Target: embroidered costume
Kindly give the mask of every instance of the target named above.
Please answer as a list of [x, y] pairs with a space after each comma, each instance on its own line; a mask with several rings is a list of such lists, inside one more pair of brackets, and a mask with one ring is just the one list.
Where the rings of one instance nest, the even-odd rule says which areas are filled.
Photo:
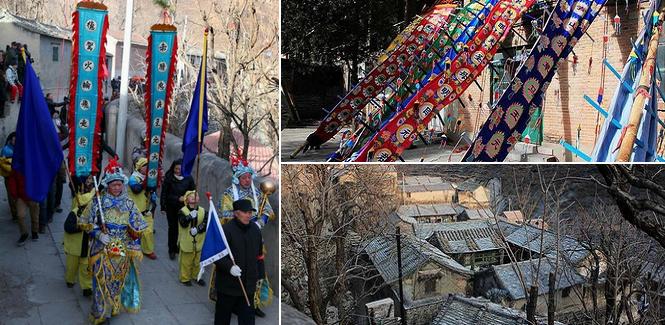
[[127, 184], [127, 177], [122, 173], [122, 169], [115, 160], [111, 160], [105, 171], [105, 176], [101, 183], [106, 189], [100, 196], [93, 199], [79, 220], [82, 229], [86, 229], [91, 239], [90, 244], [90, 262], [93, 274], [93, 284], [92, 306], [90, 317], [94, 324], [99, 324], [124, 310], [130, 312], [139, 312], [141, 305], [137, 264], [142, 258], [140, 237], [142, 232], [148, 227], [137, 207], [124, 191], [118, 196], [111, 195], [108, 190], [109, 184], [119, 181]]

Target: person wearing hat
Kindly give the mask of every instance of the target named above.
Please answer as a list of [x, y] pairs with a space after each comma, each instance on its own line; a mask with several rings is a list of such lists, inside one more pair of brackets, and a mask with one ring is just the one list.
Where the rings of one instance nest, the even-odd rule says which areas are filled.
[[[256, 211], [250, 200], [243, 199], [232, 202], [234, 218], [222, 226], [228, 245], [236, 261], [232, 261], [229, 254], [216, 262], [216, 272], [215, 287], [217, 294], [215, 309], [215, 325], [230, 324], [231, 313], [238, 314], [238, 324], [254, 324], [255, 318], [255, 313], [253, 305], [253, 299], [258, 280], [265, 277], [262, 233], [257, 224], [251, 220]], [[248, 306], [240, 284], [241, 280], [251, 305]]]
[[[235, 216], [235, 212], [233, 208], [233, 202], [240, 200], [246, 200], [250, 202], [253, 210], [251, 220], [254, 223], [261, 229], [266, 225], [269, 220], [273, 220], [275, 217], [273, 210], [269, 202], [266, 200], [263, 210], [260, 216], [257, 215], [260, 202], [262, 195], [261, 191], [254, 186], [254, 170], [249, 166], [247, 161], [241, 158], [241, 153], [237, 153], [231, 160], [233, 170], [232, 183], [230, 187], [225, 191], [222, 197], [222, 217], [221, 221], [223, 224], [232, 220]], [[256, 315], [260, 317], [265, 317], [265, 313], [256, 306], [255, 311]]]
[[256, 215], [262, 195], [261, 191], [254, 186], [254, 170], [248, 165], [247, 161], [240, 159], [239, 156], [232, 157], [232, 167], [233, 173], [231, 186], [226, 189], [222, 197], [221, 205], [222, 215], [222, 223], [228, 222], [234, 218], [233, 203], [238, 200], [245, 199], [250, 201], [255, 212], [252, 214], [252, 221], [256, 223], [261, 230], [269, 220], [273, 220], [275, 216], [272, 208], [269, 202], [266, 202], [260, 217]]
[[[207, 223], [207, 217], [203, 208], [198, 205], [198, 196], [195, 191], [189, 191], [184, 194], [183, 201], [187, 203], [179, 212], [178, 216], [179, 226], [179, 235], [178, 240], [179, 250], [179, 275], [181, 283], [187, 286], [191, 286], [191, 280], [196, 280], [200, 267], [201, 250], [203, 245]], [[202, 279], [196, 282], [201, 286], [205, 286], [205, 281]]]
[[64, 228], [65, 232], [63, 237], [64, 249], [66, 257], [66, 267], [65, 278], [67, 287], [72, 288], [76, 282], [78, 274], [79, 285], [83, 291], [83, 296], [90, 296], [92, 293], [92, 275], [90, 271], [88, 260], [88, 254], [89, 238], [87, 232], [83, 231], [77, 222], [81, 214], [92, 201], [95, 194], [92, 177], [88, 177], [85, 183], [80, 185], [76, 194], [72, 202], [72, 208], [64, 224]]
[[92, 267], [92, 302], [90, 318], [94, 324], [109, 323], [111, 317], [118, 314], [123, 310], [136, 313], [140, 310], [141, 300], [138, 272], [138, 262], [142, 259], [143, 255], [141, 248], [141, 234], [146, 230], [147, 225], [141, 213], [133, 202], [127, 195], [125, 189], [128, 179], [123, 173], [122, 168], [115, 159], [111, 159], [105, 170], [105, 174], [101, 182], [105, 190], [94, 198], [84, 211], [79, 219], [79, 227], [87, 232], [90, 239], [89, 262]]
[[156, 194], [146, 190], [145, 181], [147, 170], [148, 160], [142, 156], [136, 162], [134, 166], [134, 172], [130, 175], [129, 182], [130, 191], [128, 192], [128, 196], [134, 203], [143, 216], [148, 226], [146, 230], [142, 233], [141, 244], [143, 253], [150, 259], [155, 260], [157, 257], [154, 251], [154, 219], [152, 213], [152, 206], [156, 204]]

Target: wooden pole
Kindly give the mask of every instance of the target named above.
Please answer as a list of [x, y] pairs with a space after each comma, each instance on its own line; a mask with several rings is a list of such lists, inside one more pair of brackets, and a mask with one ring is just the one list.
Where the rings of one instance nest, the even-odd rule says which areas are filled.
[[403, 281], [402, 280], [403, 275], [402, 270], [402, 266], [401, 243], [401, 233], [400, 228], [398, 225], [396, 228], [397, 251], [398, 265], [398, 274], [400, 303], [401, 319], [401, 324], [406, 325], [407, 323], [406, 315], [406, 311], [404, 307]]
[[[639, 85], [636, 90], [635, 99], [632, 106], [628, 124], [625, 128], [625, 133], [622, 140], [616, 160], [618, 162], [629, 162], [631, 157], [641, 122], [644, 108], [645, 102], [649, 96], [649, 91], [651, 90], [652, 80], [656, 66], [656, 56], [658, 47], [658, 43], [660, 35], [660, 26], [654, 27], [654, 32], [651, 37], [645, 62], [642, 69], [642, 73]], [[661, 13], [658, 25], [662, 22], [664, 16]]]
[[199, 181], [200, 167], [200, 159], [202, 143], [202, 135], [203, 113], [203, 108], [204, 102], [205, 92], [207, 88], [206, 71], [207, 55], [207, 43], [208, 29], [206, 28], [204, 35], [204, 39], [203, 43], [201, 69], [199, 79], [199, 94], [198, 117], [198, 133], [196, 168], [196, 184], [195, 182], [196, 191], [198, 192]]

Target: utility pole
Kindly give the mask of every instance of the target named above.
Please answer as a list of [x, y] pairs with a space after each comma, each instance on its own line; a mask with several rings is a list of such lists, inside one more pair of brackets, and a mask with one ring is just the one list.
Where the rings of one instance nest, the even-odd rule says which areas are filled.
[[131, 43], [132, 29], [133, 7], [133, 0], [126, 0], [126, 7], [122, 58], [121, 73], [121, 81], [119, 99], [119, 108], [117, 120], [116, 135], [116, 146], [115, 150], [121, 162], [124, 154], [125, 140], [128, 104], [129, 71], [129, 67]]
[[401, 321], [401, 325], [407, 325], [406, 313], [404, 305], [403, 283], [402, 278], [403, 278], [402, 267], [401, 244], [401, 233], [400, 228], [398, 225], [396, 228], [397, 251], [398, 265], [399, 297], [400, 301]]

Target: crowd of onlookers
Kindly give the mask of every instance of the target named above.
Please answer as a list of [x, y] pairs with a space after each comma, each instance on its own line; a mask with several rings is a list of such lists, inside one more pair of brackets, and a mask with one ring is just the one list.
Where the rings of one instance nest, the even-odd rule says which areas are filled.
[[[25, 60], [30, 60], [31, 63], [34, 62], [28, 49], [27, 44], [22, 44], [18, 42], [14, 42], [6, 46], [5, 50], [0, 50], [0, 68], [2, 72], [0, 75], [0, 118], [9, 115], [5, 107], [7, 102], [14, 103], [21, 101], [23, 94], [23, 84], [25, 69]], [[46, 93], [45, 98], [57, 132], [61, 140], [65, 138], [68, 132], [67, 111], [68, 98], [65, 96], [63, 102], [56, 102], [53, 98], [51, 93]], [[24, 53], [25, 59], [23, 57]]]
[[16, 42], [12, 42], [11, 44], [6, 46], [5, 50], [0, 50], [0, 68], [3, 73], [0, 73], [0, 117], [5, 117], [5, 103], [8, 101], [13, 102], [20, 101], [23, 91], [23, 86], [22, 82], [25, 69], [25, 60], [21, 57], [24, 53], [25, 59], [33, 61], [27, 45]]

